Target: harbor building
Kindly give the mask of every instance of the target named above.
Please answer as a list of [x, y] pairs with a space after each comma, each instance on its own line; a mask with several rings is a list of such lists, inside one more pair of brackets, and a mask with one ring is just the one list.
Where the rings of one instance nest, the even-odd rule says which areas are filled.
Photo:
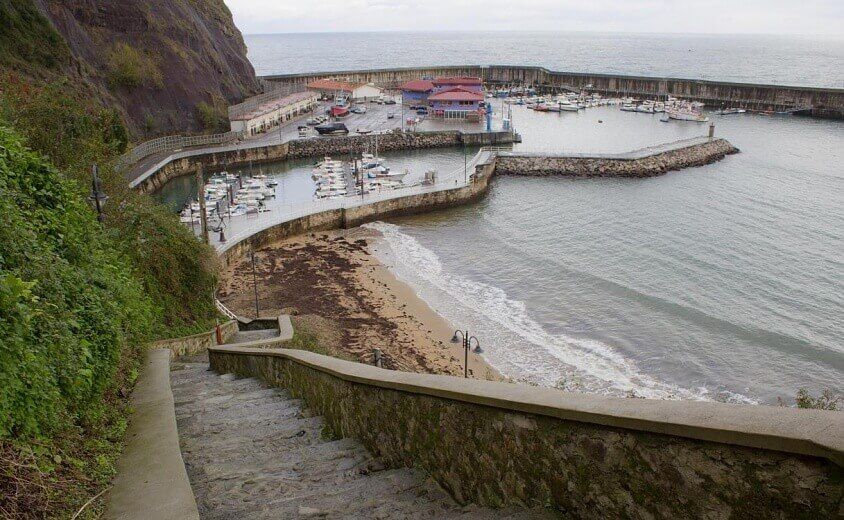
[[432, 111], [433, 117], [441, 117], [445, 119], [457, 119], [475, 121], [480, 121], [485, 113], [482, 107], [484, 100], [484, 94], [480, 92], [461, 86], [453, 86], [431, 94], [428, 98]]
[[422, 105], [428, 105], [428, 98], [435, 88], [433, 81], [422, 79], [408, 81], [400, 87], [402, 94], [402, 103], [407, 106]]
[[307, 84], [308, 91], [316, 93], [324, 97], [334, 99], [342, 98], [352, 101], [365, 101], [381, 97], [382, 93], [381, 89], [370, 83], [355, 83], [326, 79], [318, 79]]
[[434, 93], [437, 93], [457, 87], [474, 92], [483, 93], [483, 80], [478, 77], [471, 77], [460, 76], [456, 77], [439, 77], [433, 80], [434, 89]]
[[283, 123], [291, 120], [297, 116], [312, 111], [318, 104], [318, 95], [313, 92], [297, 92], [259, 105], [252, 110], [246, 111], [239, 114], [230, 116], [231, 131], [241, 133], [248, 137], [260, 134]]

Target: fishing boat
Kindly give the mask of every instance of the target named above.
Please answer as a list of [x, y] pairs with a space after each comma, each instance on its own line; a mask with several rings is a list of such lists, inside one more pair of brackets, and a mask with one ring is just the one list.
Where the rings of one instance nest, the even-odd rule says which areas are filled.
[[682, 108], [680, 109], [672, 109], [667, 111], [668, 116], [670, 119], [683, 121], [704, 122], [708, 121], [707, 117], [699, 112], [686, 108]]
[[714, 113], [718, 115], [726, 115], [741, 114], [746, 112], [746, 110], [745, 109], [735, 108], [725, 108], [717, 110]]

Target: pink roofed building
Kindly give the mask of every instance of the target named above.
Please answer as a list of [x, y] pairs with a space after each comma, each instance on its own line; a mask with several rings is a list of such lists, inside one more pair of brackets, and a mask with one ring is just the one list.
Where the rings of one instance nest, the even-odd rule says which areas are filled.
[[428, 105], [428, 98], [435, 88], [434, 84], [431, 80], [420, 79], [408, 81], [400, 87], [402, 94], [402, 103], [407, 106], [424, 105]]
[[482, 105], [484, 101], [484, 96], [482, 91], [473, 90], [469, 86], [455, 85], [435, 92], [428, 97], [428, 101], [431, 107], [433, 116], [448, 119], [472, 119], [480, 120], [484, 113], [484, 109]]
[[440, 77], [433, 80], [434, 91], [438, 92], [457, 87], [476, 92], [483, 93], [483, 82], [481, 78], [475, 77], [470, 77], [461, 76], [457, 77]]

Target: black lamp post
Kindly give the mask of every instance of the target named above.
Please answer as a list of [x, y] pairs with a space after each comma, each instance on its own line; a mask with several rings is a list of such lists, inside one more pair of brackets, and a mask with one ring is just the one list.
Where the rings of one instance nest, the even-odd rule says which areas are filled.
[[98, 168], [95, 163], [92, 167], [92, 191], [89, 200], [97, 213], [97, 220], [102, 223], [104, 219], [103, 208], [109, 198], [102, 190], [101, 181], [98, 175]]
[[464, 349], [464, 378], [468, 378], [468, 355], [473, 339], [475, 343], [473, 351], [474, 353], [479, 354], [483, 353], [483, 349], [482, 349], [478, 339], [474, 336], [470, 336], [468, 331], [456, 330], [451, 340], [451, 342], [456, 344], [462, 341]]

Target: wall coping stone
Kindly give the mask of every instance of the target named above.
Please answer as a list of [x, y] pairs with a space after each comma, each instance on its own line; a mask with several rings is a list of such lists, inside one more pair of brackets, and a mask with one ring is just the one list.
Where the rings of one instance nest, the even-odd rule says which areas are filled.
[[610, 397], [568, 392], [552, 389], [492, 381], [387, 370], [305, 351], [285, 349], [249, 348], [249, 343], [235, 347], [214, 347], [209, 349], [209, 356], [214, 354], [280, 357], [354, 383], [482, 405], [516, 412], [540, 415], [584, 423], [681, 437], [725, 444], [825, 458], [844, 467], [844, 413], [835, 411], [797, 409], [756, 405], [744, 405], [697, 401], [677, 401]]
[[199, 514], [181, 454], [174, 407], [174, 399], [170, 385], [170, 351], [165, 349], [154, 349], [147, 352], [142, 372], [132, 396], [132, 405], [134, 410], [126, 436], [126, 447], [118, 462], [118, 470], [108, 497], [105, 518], [120, 520], [145, 520], [151, 518], [162, 520], [199, 520]]

